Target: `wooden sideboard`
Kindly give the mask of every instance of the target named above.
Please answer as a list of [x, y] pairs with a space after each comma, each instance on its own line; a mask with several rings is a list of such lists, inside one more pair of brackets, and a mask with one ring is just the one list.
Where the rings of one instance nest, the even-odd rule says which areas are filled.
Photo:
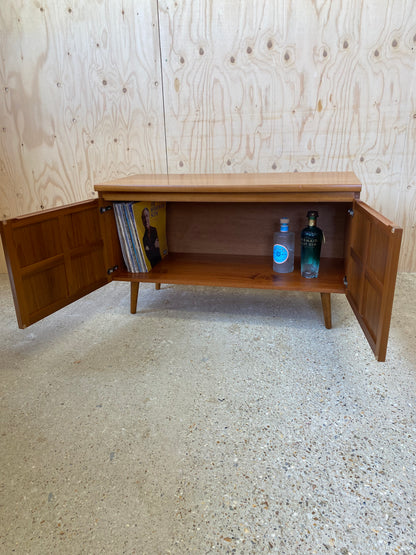
[[[402, 230], [360, 200], [361, 184], [352, 172], [298, 173], [277, 174], [137, 175], [95, 185], [100, 198], [3, 221], [0, 227], [19, 326], [26, 327], [112, 280], [131, 281], [131, 312], [135, 314], [140, 282], [184, 284], [317, 292], [321, 295], [325, 326], [331, 328], [331, 293], [345, 293], [378, 361], [385, 361]], [[118, 238], [113, 207], [115, 201], [167, 201], [167, 235], [169, 254], [148, 273], [128, 273], [125, 267]], [[307, 223], [306, 214], [311, 208], [319, 211], [319, 222], [326, 239], [322, 249], [319, 278], [303, 279], [300, 274], [300, 231]], [[272, 269], [272, 239], [282, 217], [290, 218], [290, 229], [296, 233], [295, 270], [289, 274], [275, 274]]]

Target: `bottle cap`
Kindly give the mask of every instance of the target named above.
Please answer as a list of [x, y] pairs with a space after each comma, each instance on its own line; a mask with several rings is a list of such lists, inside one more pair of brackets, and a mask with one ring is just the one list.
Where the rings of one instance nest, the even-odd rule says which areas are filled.
[[280, 231], [283, 232], [288, 232], [289, 228], [289, 221], [291, 221], [287, 218], [281, 218], [280, 221]]
[[318, 211], [308, 211], [307, 215], [308, 219], [313, 218], [317, 218], [319, 216]]

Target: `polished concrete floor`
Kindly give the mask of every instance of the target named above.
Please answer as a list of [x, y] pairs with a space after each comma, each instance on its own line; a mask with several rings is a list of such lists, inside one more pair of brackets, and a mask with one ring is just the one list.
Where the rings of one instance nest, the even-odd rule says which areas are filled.
[[8, 278], [0, 275], [1, 422], [0, 465], [0, 554], [155, 554], [218, 553], [337, 554], [416, 554], [416, 275], [402, 274], [398, 280], [386, 363], [377, 363], [344, 296], [333, 296], [333, 330], [323, 328], [319, 295], [194, 287], [164, 286], [158, 291], [148, 284], [140, 289], [138, 314], [130, 316], [128, 284], [111, 284], [23, 331], [17, 328]]

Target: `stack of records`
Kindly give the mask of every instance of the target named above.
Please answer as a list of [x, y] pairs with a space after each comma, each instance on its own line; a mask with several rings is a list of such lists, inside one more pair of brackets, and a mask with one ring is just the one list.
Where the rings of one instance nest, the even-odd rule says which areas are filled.
[[128, 271], [134, 273], [148, 272], [163, 258], [167, 255], [168, 251], [166, 235], [166, 202], [114, 202], [115, 218], [123, 257]]

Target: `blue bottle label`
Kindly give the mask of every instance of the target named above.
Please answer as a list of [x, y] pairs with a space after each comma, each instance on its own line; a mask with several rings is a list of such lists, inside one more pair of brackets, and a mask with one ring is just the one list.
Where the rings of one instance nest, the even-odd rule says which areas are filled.
[[273, 247], [273, 261], [277, 264], [282, 264], [288, 260], [289, 256], [289, 251], [284, 245], [276, 244]]

